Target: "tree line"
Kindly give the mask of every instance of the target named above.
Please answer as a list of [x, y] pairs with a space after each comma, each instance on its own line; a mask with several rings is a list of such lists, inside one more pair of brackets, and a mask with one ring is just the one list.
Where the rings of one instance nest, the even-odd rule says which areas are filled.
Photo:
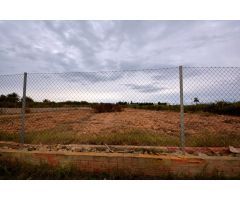
[[[91, 104], [85, 101], [73, 101], [55, 102], [47, 99], [43, 99], [43, 101], [39, 102], [40, 101], [35, 101], [30, 97], [26, 96], [26, 100], [25, 98], [26, 103], [26, 107], [53, 107], [72, 106], [82, 106]], [[22, 105], [22, 98], [16, 93], [15, 92], [5, 95], [2, 94], [0, 97], [0, 107], [14, 108], [23, 106]]]
[[[34, 101], [31, 97], [27, 96], [26, 97], [26, 106], [29, 107], [53, 107], [72, 106], [82, 106], [95, 105], [99, 103], [92, 103], [85, 101], [71, 101], [55, 102], [48, 99], [44, 99], [40, 102], [38, 101]], [[2, 94], [0, 97], [0, 107], [7, 107], [11, 108], [16, 107], [21, 107], [22, 103], [22, 98], [16, 93], [15, 92], [5, 95]], [[151, 106], [155, 105], [154, 103], [150, 102], [134, 102], [132, 101], [128, 102], [124, 101], [120, 101], [116, 103], [117, 105], [126, 106], [132, 106], [130, 107], [137, 106]], [[169, 105], [166, 103], [158, 102], [157, 105]]]
[[[185, 112], [206, 112], [224, 115], [233, 115], [240, 116], [240, 101], [236, 102], [230, 102], [220, 101], [213, 103], [200, 103], [200, 100], [196, 97], [192, 100], [196, 105], [185, 105], [184, 108]], [[35, 101], [30, 97], [26, 96], [26, 107], [30, 108], [37, 107], [69, 107], [86, 106], [95, 107], [100, 104], [101, 104], [100, 108], [112, 107], [108, 105], [103, 107], [103, 103], [90, 103], [86, 101], [70, 101], [56, 102], [45, 99], [40, 102]], [[127, 108], [144, 109], [161, 111], [162, 110], [175, 111], [179, 111], [179, 105], [171, 105], [167, 103], [163, 102], [154, 103], [150, 102], [137, 102], [129, 101], [131, 102], [122, 101], [117, 102], [111, 105], [118, 105], [123, 108]], [[22, 98], [16, 93], [14, 92], [9, 94], [0, 96], [0, 108], [20, 108], [22, 105]]]

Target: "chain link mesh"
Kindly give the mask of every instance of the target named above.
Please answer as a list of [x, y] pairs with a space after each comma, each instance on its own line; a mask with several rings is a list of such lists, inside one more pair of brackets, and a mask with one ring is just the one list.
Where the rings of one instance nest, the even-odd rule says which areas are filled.
[[[163, 70], [128, 71], [102, 72], [89, 72], [71, 73], [49, 74], [28, 74], [28, 81], [27, 95], [37, 101], [46, 103], [34, 108], [34, 104], [27, 104], [33, 114], [27, 115], [26, 126], [26, 135], [40, 135], [36, 138], [32, 138], [33, 142], [100, 144], [157, 145], [162, 142], [162, 138], [166, 140], [167, 131], [173, 131], [174, 133], [173, 139], [178, 145], [178, 125], [175, 121], [171, 125], [173, 130], [167, 130], [167, 128], [161, 128], [161, 124], [165, 123], [158, 114], [155, 110], [158, 103], [166, 103], [177, 104], [178, 100], [178, 73], [177, 68], [167, 68]], [[107, 112], [116, 110], [122, 112]], [[175, 118], [178, 118], [177, 112]], [[42, 113], [43, 110], [48, 112]], [[171, 80], [167, 79], [171, 76]]]
[[234, 67], [229, 68], [213, 67], [205, 67], [197, 68], [185, 67], [184, 70], [184, 108], [186, 113], [185, 116], [185, 124], [186, 146], [230, 146], [228, 145], [240, 146], [240, 72], [240, 68]]
[[14, 75], [0, 75], [0, 141], [4, 141], [7, 140], [19, 142], [20, 141], [19, 137], [19, 133], [21, 125], [20, 120], [20, 116], [22, 104], [21, 103], [22, 99], [23, 79], [23, 75], [21, 74], [18, 74]]
[[[130, 145], [179, 146], [179, 126], [180, 121], [179, 108], [179, 68], [162, 68], [162, 69], [97, 72], [51, 73], [32, 73], [27, 75], [27, 87], [25, 133], [25, 142], [36, 144], [87, 144]], [[186, 146], [226, 146], [231, 145], [240, 146], [240, 89], [240, 68], [197, 68], [183, 67], [183, 85], [184, 97]], [[1, 101], [1, 113], [0, 117], [1, 135], [0, 140], [19, 141], [18, 134], [20, 126], [21, 97], [23, 88], [23, 75], [0, 75]], [[18, 93], [18, 100], [14, 103], [9, 102], [8, 94]]]

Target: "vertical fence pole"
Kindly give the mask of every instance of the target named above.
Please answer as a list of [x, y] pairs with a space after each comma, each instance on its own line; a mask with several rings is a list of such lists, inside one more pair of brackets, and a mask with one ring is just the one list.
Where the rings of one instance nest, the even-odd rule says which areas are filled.
[[26, 72], [24, 73], [23, 88], [22, 104], [21, 113], [21, 122], [20, 137], [20, 141], [23, 145], [24, 141], [25, 127], [25, 115], [26, 99], [26, 92], [27, 78], [27, 74]]
[[183, 67], [181, 66], [179, 66], [179, 72], [180, 88], [180, 141], [181, 149], [183, 153], [184, 155], [185, 153], [185, 141], [184, 124], [184, 111], [183, 94]]

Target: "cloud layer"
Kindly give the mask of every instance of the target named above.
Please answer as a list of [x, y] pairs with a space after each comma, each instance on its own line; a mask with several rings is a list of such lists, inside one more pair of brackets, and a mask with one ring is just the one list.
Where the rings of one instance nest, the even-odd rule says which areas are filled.
[[[160, 101], [175, 104], [179, 103], [179, 74], [177, 66], [181, 65], [201, 68], [184, 68], [184, 91], [185, 103], [193, 103], [193, 98], [198, 97], [201, 102], [212, 102], [217, 100], [240, 101], [240, 25], [240, 21], [0, 21], [0, 74], [21, 74], [12, 76], [6, 75], [0, 75], [0, 92], [5, 94], [13, 92], [22, 93], [22, 86], [23, 72], [36, 72], [41, 74], [28, 74], [28, 80], [27, 95], [38, 101], [47, 98], [54, 101], [75, 100], [83, 100], [99, 102], [136, 101], [142, 102], [151, 101], [156, 102]], [[208, 68], [214, 66], [221, 67], [239, 67], [239, 68]], [[153, 68], [158, 68], [158, 70], [149, 70]]]
[[8, 73], [37, 72], [55, 72], [88, 71], [117, 70], [170, 67], [180, 65], [197, 66], [240, 66], [240, 21], [0, 21], [0, 74]]

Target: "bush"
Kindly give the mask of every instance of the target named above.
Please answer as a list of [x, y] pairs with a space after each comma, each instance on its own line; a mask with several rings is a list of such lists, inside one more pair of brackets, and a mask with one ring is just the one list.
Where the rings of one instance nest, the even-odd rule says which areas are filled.
[[185, 111], [188, 112], [188, 111], [193, 112], [197, 112], [199, 111], [213, 113], [223, 115], [231, 115], [240, 116], [240, 102], [231, 103], [229, 102], [219, 101], [219, 102], [208, 104], [207, 104], [189, 105], [185, 106]]
[[[184, 105], [184, 111], [187, 112], [205, 112], [217, 114], [222, 115], [227, 115], [240, 116], [240, 102], [229, 102], [219, 101], [215, 103], [190, 105]], [[152, 105], [148, 104], [148, 105], [134, 104], [130, 104], [126, 107], [132, 108], [141, 109], [153, 110], [162, 111], [166, 110], [171, 111], [175, 111], [179, 112], [180, 110], [180, 105], [167, 105], [158, 103], [158, 105]]]
[[99, 103], [101, 104], [96, 104], [93, 106], [93, 110], [94, 109], [96, 113], [111, 112], [121, 112], [123, 109], [121, 105], [108, 103]]
[[31, 109], [30, 108], [26, 108], [25, 111], [25, 113], [31, 113]]

